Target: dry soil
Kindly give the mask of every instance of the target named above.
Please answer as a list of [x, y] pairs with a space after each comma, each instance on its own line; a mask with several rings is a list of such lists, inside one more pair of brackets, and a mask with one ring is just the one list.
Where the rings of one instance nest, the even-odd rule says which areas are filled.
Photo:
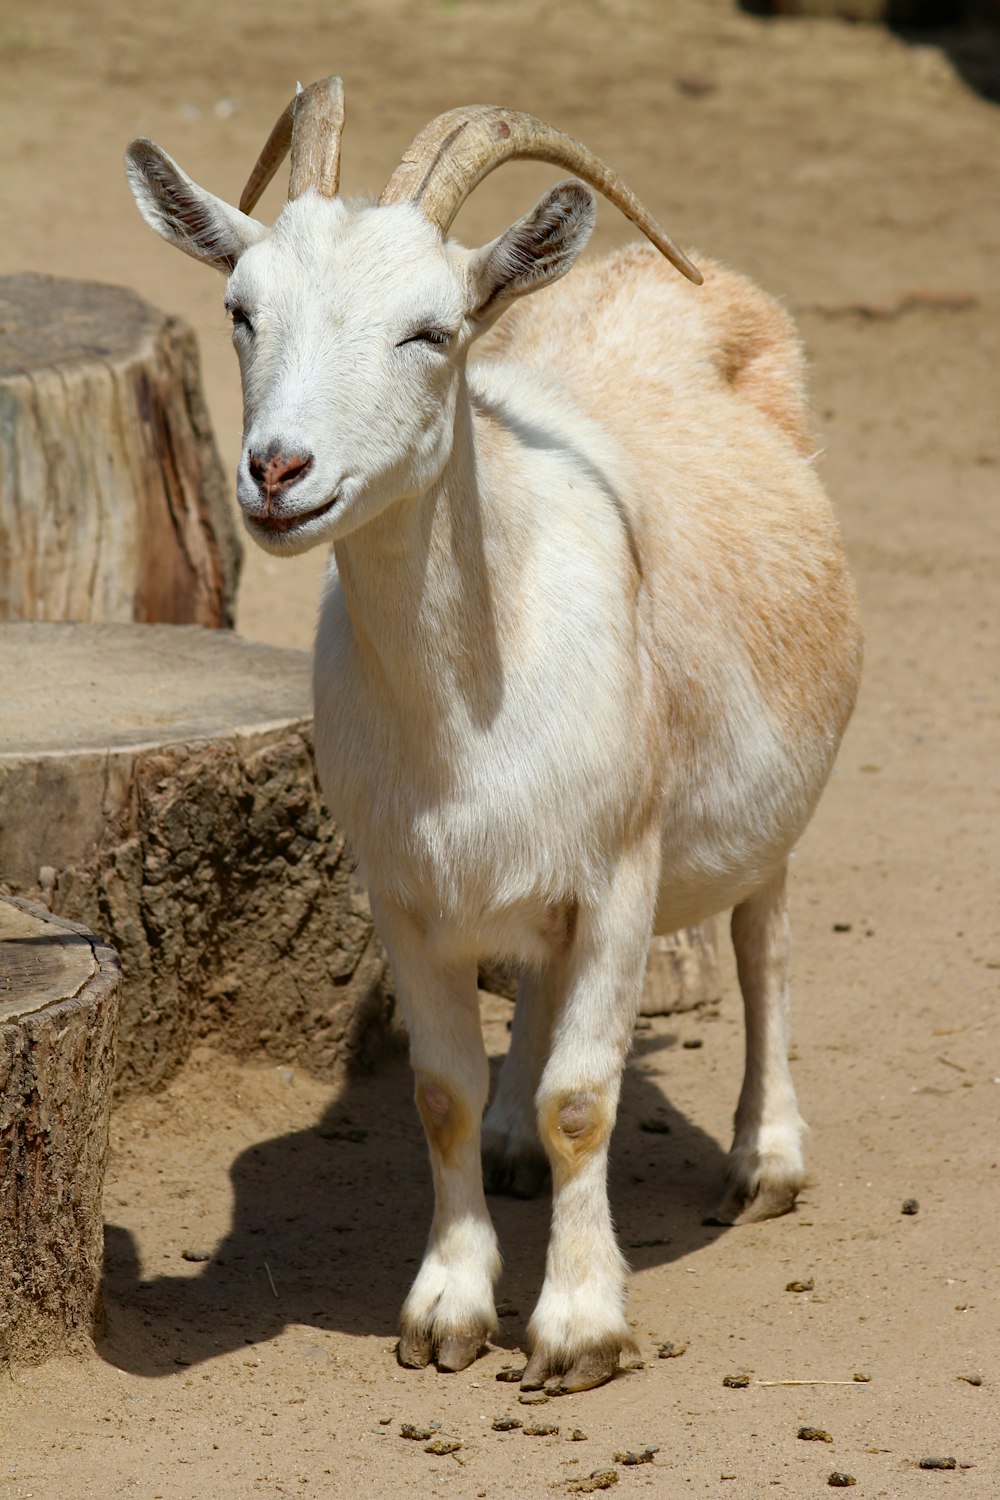
[[[728, 968], [720, 1006], [638, 1031], [614, 1151], [611, 1197], [633, 1270], [630, 1314], [644, 1365], [596, 1392], [525, 1409], [495, 1372], [516, 1360], [542, 1269], [548, 1204], [494, 1201], [506, 1262], [500, 1344], [465, 1374], [405, 1373], [393, 1361], [394, 1321], [430, 1218], [430, 1181], [402, 1058], [336, 1092], [300, 1072], [203, 1054], [162, 1094], [128, 1102], [115, 1115], [108, 1185], [108, 1333], [94, 1358], [1, 1376], [0, 1490], [11, 1496], [242, 1500], [253, 1495], [538, 1497], [613, 1467], [619, 1495], [820, 1496], [833, 1470], [855, 1475], [859, 1496], [1000, 1494], [997, 1303], [1000, 930], [996, 906], [998, 678], [1000, 116], [939, 47], [836, 21], [756, 20], [721, 0], [597, 0], [320, 2], [11, 0], [0, 18], [0, 271], [30, 269], [123, 282], [196, 325], [221, 449], [230, 466], [239, 446], [239, 393], [215, 276], [153, 239], [124, 190], [120, 153], [131, 135], [152, 135], [209, 188], [232, 199], [294, 81], [338, 70], [347, 79], [346, 191], [377, 190], [422, 122], [458, 102], [491, 101], [527, 108], [576, 133], [614, 163], [680, 240], [751, 273], [796, 312], [810, 352], [824, 475], [837, 502], [861, 590], [868, 638], [865, 686], [832, 783], [794, 864], [795, 1075], [809, 1122], [811, 1181], [794, 1216], [734, 1232], [701, 1226], [701, 1210], [716, 1194], [741, 1063], [739, 1004]], [[308, 644], [323, 560], [247, 556], [239, 628], [271, 643]], [[456, 226], [472, 242], [492, 237], [553, 178], [547, 168], [514, 166], [484, 184]], [[400, 1436], [400, 1423], [434, 1424], [463, 1446], [443, 1458]], [[551, 1437], [492, 1431], [506, 1412], [559, 1426]], [[629, 229], [605, 206], [595, 250], [623, 240]], [[506, 1045], [503, 1009], [486, 1025], [494, 1056]], [[656, 1446], [651, 1463], [629, 1468], [614, 1453]], [[921, 1471], [924, 1457], [955, 1457], [955, 1470]], [[831, 1443], [798, 1439], [802, 1425], [827, 1429]], [[688, 1344], [681, 1358], [656, 1357], [664, 1340]]]

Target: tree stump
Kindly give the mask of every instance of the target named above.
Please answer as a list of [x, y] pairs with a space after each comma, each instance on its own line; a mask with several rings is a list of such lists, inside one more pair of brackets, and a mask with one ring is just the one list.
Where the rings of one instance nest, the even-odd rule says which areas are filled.
[[378, 1046], [392, 1009], [386, 962], [341, 834], [324, 809], [312, 759], [310, 655], [248, 643], [232, 634], [189, 626], [13, 624], [0, 629], [0, 873], [9, 884], [101, 933], [118, 948], [125, 973], [118, 1078], [120, 1089], [154, 1087], [179, 1067], [196, 1041], [211, 1037], [242, 1056], [259, 1050], [330, 1076]]
[[697, 926], [666, 936], [655, 936], [651, 941], [640, 1013], [645, 1016], [669, 1014], [693, 1009], [707, 1001], [718, 999], [717, 952], [717, 925], [714, 917]]
[[41, 908], [0, 898], [0, 1359], [35, 1364], [52, 1354], [87, 1348], [99, 1330], [103, 1234], [102, 1190], [106, 1160], [121, 976], [117, 955], [80, 925], [55, 918]]
[[179, 319], [168, 318], [127, 289], [25, 273], [0, 281], [0, 620], [190, 622], [209, 626], [232, 625], [241, 552], [234, 516], [201, 388], [195, 335]]
[[[650, 945], [640, 1010], [643, 1016], [664, 1015], [689, 1010], [718, 997], [716, 920], [712, 918], [697, 926], [666, 936], [654, 936]], [[517, 974], [507, 966], [491, 964], [481, 966], [479, 972], [479, 988], [510, 1000], [515, 1000], [517, 989]]]

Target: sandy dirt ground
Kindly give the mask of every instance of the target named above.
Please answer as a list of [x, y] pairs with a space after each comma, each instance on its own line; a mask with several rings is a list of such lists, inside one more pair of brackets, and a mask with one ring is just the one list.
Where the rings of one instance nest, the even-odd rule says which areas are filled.
[[[543, 1265], [547, 1202], [492, 1201], [505, 1256], [500, 1343], [463, 1375], [402, 1372], [393, 1361], [394, 1321], [430, 1220], [430, 1179], [403, 1058], [336, 1091], [300, 1072], [203, 1053], [165, 1092], [117, 1110], [108, 1180], [108, 1333], [94, 1358], [0, 1376], [0, 1492], [16, 1497], [438, 1496], [536, 1498], [613, 1467], [618, 1495], [745, 1497], [822, 1495], [833, 1470], [855, 1475], [859, 1497], [1000, 1494], [1000, 1310], [997, 1303], [1000, 929], [996, 901], [998, 714], [1000, 116], [937, 48], [838, 22], [751, 19], [723, 0], [525, 0], [285, 4], [133, 0], [11, 0], [0, 15], [0, 271], [30, 269], [123, 282], [196, 325], [221, 450], [231, 466], [239, 446], [239, 391], [216, 278], [151, 237], [125, 193], [120, 154], [135, 133], [155, 137], [204, 185], [232, 200], [294, 81], [339, 70], [347, 83], [344, 189], [376, 191], [421, 123], [457, 102], [490, 101], [531, 109], [578, 135], [617, 166], [678, 239], [754, 275], [797, 313], [809, 349], [825, 479], [836, 499], [861, 590], [868, 640], [865, 686], [831, 786], [796, 859], [793, 879], [795, 1076], [809, 1124], [810, 1184], [793, 1216], [733, 1232], [700, 1224], [717, 1190], [743, 1055], [738, 997], [728, 968], [720, 1005], [637, 1031], [612, 1161], [613, 1210], [633, 1268], [630, 1316], [644, 1364], [599, 1391], [525, 1408], [495, 1373], [517, 1359]], [[248, 554], [239, 615], [244, 634], [277, 643], [309, 644], [323, 561], [316, 554], [287, 564]], [[456, 231], [478, 243], [528, 207], [553, 172], [519, 165], [489, 180], [464, 210]], [[400, 1436], [400, 1423], [436, 1424], [463, 1447], [442, 1459]], [[627, 238], [627, 225], [602, 207], [596, 251]], [[486, 1017], [492, 1055], [507, 1044], [503, 1010]], [[652, 1463], [628, 1467], [614, 1453], [657, 1447]], [[921, 1471], [923, 1457], [955, 1457], [955, 1470]], [[825, 1428], [831, 1443], [799, 1440], [801, 1425]], [[503, 1435], [491, 1424], [509, 1412], [526, 1425]], [[687, 1343], [681, 1358], [657, 1358], [664, 1340]]]

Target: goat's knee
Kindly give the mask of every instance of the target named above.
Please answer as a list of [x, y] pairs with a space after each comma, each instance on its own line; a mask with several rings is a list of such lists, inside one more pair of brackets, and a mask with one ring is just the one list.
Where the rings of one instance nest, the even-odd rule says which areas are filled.
[[540, 1101], [538, 1112], [539, 1132], [553, 1168], [553, 1173], [564, 1181], [572, 1179], [607, 1144], [613, 1125], [613, 1112], [605, 1091], [597, 1088], [585, 1087], [560, 1092]]
[[422, 1074], [417, 1077], [415, 1094], [417, 1107], [430, 1145], [443, 1164], [447, 1164], [459, 1147], [468, 1142], [472, 1133], [472, 1116], [468, 1107], [455, 1090], [431, 1075]]

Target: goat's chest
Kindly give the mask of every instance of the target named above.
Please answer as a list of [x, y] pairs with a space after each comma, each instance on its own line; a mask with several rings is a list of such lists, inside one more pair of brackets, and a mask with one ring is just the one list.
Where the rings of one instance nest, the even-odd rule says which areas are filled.
[[315, 678], [317, 765], [330, 810], [348, 835], [368, 885], [475, 927], [521, 909], [543, 912], [591, 882], [591, 864], [622, 821], [622, 810], [634, 795], [637, 757], [633, 718], [621, 708], [622, 675], [598, 674], [585, 683], [579, 673], [554, 675], [552, 665], [505, 672], [499, 691], [476, 699], [419, 681], [384, 689], [372, 679], [349, 632], [331, 611], [321, 638]]

